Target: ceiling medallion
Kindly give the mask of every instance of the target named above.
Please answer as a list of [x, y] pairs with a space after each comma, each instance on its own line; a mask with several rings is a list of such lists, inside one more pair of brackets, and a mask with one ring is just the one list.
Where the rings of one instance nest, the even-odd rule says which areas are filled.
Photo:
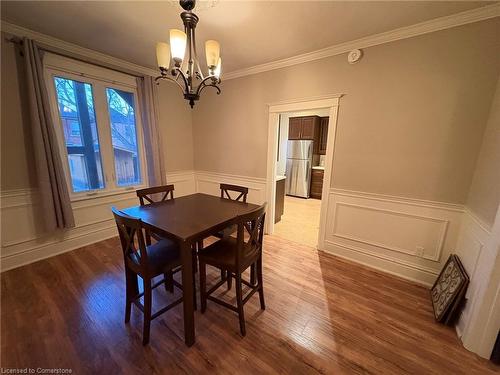
[[[200, 0], [202, 1], [197, 1], [196, 7], [197, 11], [201, 11], [215, 7], [219, 2], [219, 0]], [[178, 8], [179, 4], [179, 0], [168, 0], [168, 4], [173, 7]]]
[[205, 50], [208, 72], [206, 78], [202, 73], [198, 59], [196, 50], [195, 29], [199, 19], [197, 15], [192, 12], [196, 4], [196, 0], [180, 0], [179, 3], [184, 10], [180, 15], [184, 25], [184, 31], [173, 29], [170, 30], [170, 45], [163, 42], [158, 42], [156, 48], [157, 59], [160, 75], [154, 79], [158, 84], [160, 80], [167, 80], [176, 83], [182, 90], [185, 98], [193, 109], [195, 101], [199, 100], [201, 92], [207, 87], [214, 87], [219, 95], [221, 91], [219, 85], [221, 81], [220, 77], [221, 71], [220, 44], [214, 40], [207, 40], [205, 43]]

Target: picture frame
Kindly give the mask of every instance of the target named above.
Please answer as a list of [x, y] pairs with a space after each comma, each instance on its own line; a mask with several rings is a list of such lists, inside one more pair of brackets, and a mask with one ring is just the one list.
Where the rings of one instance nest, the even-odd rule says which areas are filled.
[[431, 289], [431, 300], [436, 321], [448, 324], [452, 321], [456, 310], [460, 306], [463, 299], [469, 282], [469, 278], [458, 256], [452, 254], [448, 259]]

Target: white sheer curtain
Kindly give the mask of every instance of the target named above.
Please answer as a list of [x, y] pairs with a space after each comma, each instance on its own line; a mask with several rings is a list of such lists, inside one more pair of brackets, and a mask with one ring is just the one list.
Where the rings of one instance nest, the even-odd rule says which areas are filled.
[[161, 135], [159, 129], [159, 117], [158, 113], [159, 109], [157, 87], [152, 76], [137, 77], [138, 96], [142, 117], [142, 122], [144, 130], [144, 140], [145, 144], [149, 184], [151, 186], [163, 185], [167, 183], [166, 178], [166, 174]]

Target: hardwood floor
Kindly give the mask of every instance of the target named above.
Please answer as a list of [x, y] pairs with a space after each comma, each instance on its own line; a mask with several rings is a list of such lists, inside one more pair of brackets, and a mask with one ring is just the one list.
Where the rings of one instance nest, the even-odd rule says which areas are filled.
[[[191, 348], [185, 347], [183, 337], [182, 306], [178, 306], [152, 322], [150, 345], [144, 348], [141, 342], [142, 314], [134, 308], [129, 326], [124, 323], [125, 288], [121, 252], [117, 239], [112, 239], [1, 274], [1, 365], [5, 368], [19, 367], [70, 368], [77, 374], [112, 374], [199, 373], [203, 372], [241, 374], [271, 373], [304, 374], [314, 373], [345, 374], [477, 374], [498, 373], [499, 368], [469, 352], [461, 346], [453, 329], [434, 323], [428, 290], [408, 282], [273, 236], [265, 236], [264, 285], [267, 309], [261, 312], [258, 297], [254, 296], [245, 306], [247, 336], [243, 339], [239, 334], [237, 315], [209, 301], [206, 313], [196, 312], [196, 344]], [[173, 297], [162, 288], [157, 288], [153, 298], [162, 302]], [[219, 273], [212, 270], [207, 279], [214, 281]], [[234, 288], [224, 297], [234, 302]]]
[[318, 241], [318, 237], [320, 216], [321, 200], [317, 199], [307, 199], [289, 196], [285, 196], [284, 211], [281, 221], [275, 224], [274, 231], [274, 235], [298, 243], [310, 246], [316, 248]]

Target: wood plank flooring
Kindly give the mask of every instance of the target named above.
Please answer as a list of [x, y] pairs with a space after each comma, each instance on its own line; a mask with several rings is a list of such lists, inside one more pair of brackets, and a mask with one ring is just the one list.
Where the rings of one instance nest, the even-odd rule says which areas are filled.
[[[240, 337], [236, 314], [209, 301], [206, 314], [195, 313], [196, 344], [188, 349], [183, 342], [182, 306], [177, 307], [152, 322], [150, 346], [141, 345], [142, 314], [134, 307], [130, 324], [124, 325], [124, 280], [121, 251], [116, 238], [3, 273], [1, 277], [1, 366], [5, 368], [21, 367], [70, 368], [77, 374], [153, 374], [168, 373], [273, 374], [481, 374], [498, 373], [498, 368], [464, 349], [460, 344], [453, 329], [434, 323], [428, 292], [425, 288], [274, 236], [265, 236], [264, 283], [267, 309], [261, 312], [256, 295], [245, 306], [247, 337]], [[159, 287], [153, 296], [160, 304], [173, 297]], [[226, 293], [225, 298], [234, 301], [234, 290]], [[212, 269], [208, 278], [214, 281], [218, 274]]]

